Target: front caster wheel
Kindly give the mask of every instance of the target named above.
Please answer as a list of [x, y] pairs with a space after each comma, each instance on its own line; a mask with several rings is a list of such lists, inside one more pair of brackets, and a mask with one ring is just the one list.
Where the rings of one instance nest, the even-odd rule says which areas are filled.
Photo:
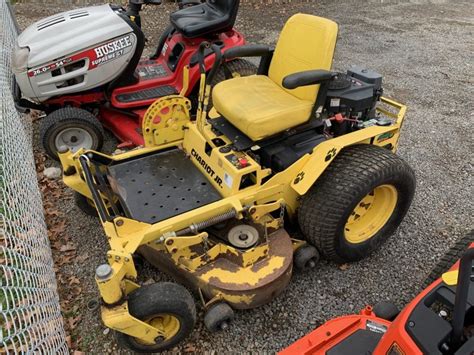
[[204, 322], [207, 329], [212, 332], [215, 332], [227, 329], [234, 318], [234, 312], [230, 306], [226, 303], [222, 302], [221, 303], [217, 303], [211, 306], [207, 311], [204, 317]]
[[293, 257], [294, 259], [294, 263], [295, 267], [301, 271], [306, 271], [315, 268], [320, 257], [318, 252], [316, 248], [310, 245], [303, 245], [296, 250]]
[[58, 160], [58, 151], [61, 146], [65, 146], [73, 152], [75, 152], [82, 148], [89, 150], [100, 150], [102, 146], [104, 138], [104, 131], [101, 124], [93, 114], [83, 109], [71, 107], [65, 107], [52, 112], [43, 119], [40, 124], [40, 138], [44, 149], [48, 156], [55, 160]]
[[117, 332], [117, 340], [123, 345], [134, 351], [141, 353], [159, 352], [171, 348], [187, 337], [193, 330], [196, 320], [196, 312], [194, 300], [191, 295], [184, 287], [174, 283], [165, 282], [143, 286], [129, 294], [128, 305], [129, 311], [132, 316], [141, 320], [162, 331], [163, 335], [156, 338], [154, 344], [147, 343], [139, 338], [132, 337], [126, 334]]

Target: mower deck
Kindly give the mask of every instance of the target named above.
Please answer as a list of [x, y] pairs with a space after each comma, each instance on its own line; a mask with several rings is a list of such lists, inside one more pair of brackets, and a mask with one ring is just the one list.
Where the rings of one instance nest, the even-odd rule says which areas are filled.
[[189, 211], [219, 200], [221, 196], [180, 149], [155, 154], [108, 167], [108, 177], [112, 187], [119, 198], [127, 216], [133, 219], [152, 224]]

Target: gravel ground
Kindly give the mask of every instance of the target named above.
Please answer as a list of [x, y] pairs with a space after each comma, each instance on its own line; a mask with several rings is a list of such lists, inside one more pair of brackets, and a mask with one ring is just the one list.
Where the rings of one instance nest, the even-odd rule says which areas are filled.
[[[473, 225], [473, 136], [471, 130], [473, 119], [473, 80], [468, 74], [473, 72], [473, 27], [474, 3], [467, 1], [418, 0], [408, 1], [335, 1], [326, 0], [307, 3], [276, 4], [261, 6], [242, 5], [237, 25], [251, 43], [274, 43], [283, 24], [290, 15], [299, 12], [311, 13], [333, 19], [339, 23], [339, 37], [334, 65], [335, 69], [344, 70], [351, 65], [366, 65], [384, 75], [385, 94], [408, 104], [409, 110], [401, 139], [399, 153], [415, 169], [418, 181], [416, 197], [407, 217], [393, 237], [372, 257], [343, 269], [331, 263], [321, 262], [315, 271], [305, 274], [296, 273], [289, 288], [271, 303], [256, 310], [237, 312], [235, 321], [230, 329], [218, 334], [210, 334], [204, 328], [201, 316], [192, 335], [178, 347], [180, 351], [246, 352], [251, 351], [274, 352], [288, 345], [321, 323], [333, 317], [358, 311], [366, 304], [389, 298], [402, 306], [418, 292], [424, 278], [440, 256]], [[60, 272], [78, 276], [84, 293], [77, 299], [82, 319], [73, 332], [77, 349], [96, 353], [113, 352], [117, 349], [111, 332], [107, 332], [101, 323], [97, 312], [87, 310], [86, 303], [98, 296], [93, 277], [95, 267], [103, 262], [107, 246], [102, 230], [97, 220], [80, 213], [74, 205], [70, 193], [65, 192], [65, 198], [56, 203], [66, 214], [69, 235], [76, 243], [78, 257], [86, 260], [65, 266]], [[167, 4], [160, 7], [149, 8], [143, 13], [144, 27], [150, 44], [155, 43], [174, 5]], [[21, 27], [50, 14], [70, 8], [65, 5], [37, 5], [33, 3], [21, 3], [14, 6]], [[167, 279], [156, 271], [148, 269], [141, 275], [143, 281]], [[111, 138], [107, 147], [111, 150], [115, 142]]]

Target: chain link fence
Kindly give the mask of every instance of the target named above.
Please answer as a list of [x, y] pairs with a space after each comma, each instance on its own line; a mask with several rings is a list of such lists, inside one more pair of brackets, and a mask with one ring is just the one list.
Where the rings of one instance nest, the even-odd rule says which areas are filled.
[[58, 296], [51, 252], [43, 212], [42, 202], [37, 180], [31, 142], [31, 122], [16, 111], [13, 98], [13, 76], [10, 68], [12, 51], [17, 34], [16, 25], [9, 5], [4, 0], [0, 0], [0, 135], [0, 353], [12, 354], [27, 353], [64, 354], [68, 352]]

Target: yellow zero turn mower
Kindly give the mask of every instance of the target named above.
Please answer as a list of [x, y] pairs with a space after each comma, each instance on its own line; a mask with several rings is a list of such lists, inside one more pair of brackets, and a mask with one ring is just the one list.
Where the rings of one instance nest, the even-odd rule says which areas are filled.
[[[262, 56], [258, 75], [240, 78], [227, 70], [230, 79], [215, 86], [212, 95], [214, 108], [208, 113], [211, 82], [220, 62], [225, 66], [218, 45], [203, 44], [199, 51], [201, 73], [200, 100], [196, 121], [190, 119], [190, 100], [178, 95], [161, 98], [148, 108], [142, 127], [146, 147], [115, 156], [84, 150], [73, 153], [64, 148], [59, 153], [64, 172], [64, 182], [77, 192], [80, 205], [90, 212], [90, 206], [95, 205], [110, 245], [107, 264], [97, 267], [96, 279], [103, 302], [102, 317], [105, 325], [117, 331], [123, 342], [136, 351], [159, 351], [175, 345], [192, 331], [196, 317], [194, 301], [186, 289], [174, 282], [140, 286], [136, 283], [137, 275], [133, 257], [137, 254], [197, 292], [206, 310], [204, 321], [209, 330], [224, 329], [233, 318], [233, 309], [246, 309], [259, 306], [272, 300], [288, 285], [294, 265], [299, 269], [313, 268], [321, 255], [338, 263], [357, 261], [367, 256], [390, 236], [402, 221], [411, 203], [415, 187], [413, 170], [395, 154], [406, 107], [382, 96], [381, 76], [373, 71], [356, 67], [343, 74], [330, 71], [338, 28], [336, 22], [315, 16], [299, 14], [289, 18], [274, 50], [266, 46], [252, 45], [229, 49], [224, 59], [249, 56]], [[214, 51], [216, 63], [208, 74], [202, 60], [210, 50]], [[304, 240], [291, 238], [300, 233]]]

